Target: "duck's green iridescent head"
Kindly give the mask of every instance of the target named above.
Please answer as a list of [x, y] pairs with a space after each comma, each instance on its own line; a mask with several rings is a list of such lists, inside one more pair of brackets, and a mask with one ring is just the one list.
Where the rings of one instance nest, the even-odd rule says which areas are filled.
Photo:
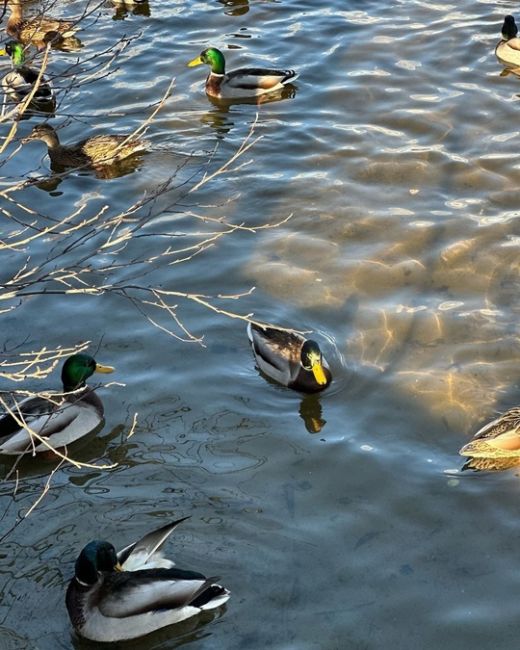
[[187, 67], [192, 67], [203, 64], [211, 65], [211, 71], [215, 74], [225, 74], [225, 61], [224, 56], [221, 51], [216, 48], [208, 48], [202, 52], [199, 56], [189, 62]]
[[108, 542], [100, 540], [93, 540], [84, 547], [76, 561], [75, 566], [75, 576], [77, 580], [86, 585], [93, 585], [98, 581], [98, 572], [106, 572], [121, 571], [122, 568], [118, 561], [116, 552], [112, 544]]
[[502, 31], [502, 38], [506, 41], [516, 37], [518, 33], [518, 29], [516, 25], [514, 17], [511, 15], [507, 15], [504, 20]]
[[83, 386], [88, 378], [95, 372], [105, 373], [109, 373], [113, 372], [114, 368], [107, 366], [103, 366], [97, 363], [94, 358], [86, 354], [79, 353], [71, 356], [65, 362], [62, 369], [61, 378], [65, 392], [73, 391]]
[[319, 386], [323, 386], [327, 384], [327, 378], [324, 371], [321, 351], [317, 343], [312, 340], [306, 340], [301, 349], [301, 364], [304, 369], [312, 372]]
[[16, 66], [20, 66], [24, 64], [25, 60], [25, 53], [22, 44], [17, 41], [12, 40], [6, 43], [5, 48], [0, 50], [0, 55], [7, 55], [11, 57], [12, 63]]

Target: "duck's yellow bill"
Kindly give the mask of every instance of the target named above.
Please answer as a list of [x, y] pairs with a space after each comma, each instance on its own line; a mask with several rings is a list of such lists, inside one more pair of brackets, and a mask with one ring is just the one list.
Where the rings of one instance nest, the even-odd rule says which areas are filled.
[[96, 372], [102, 373], [104, 374], [108, 374], [114, 372], [115, 368], [110, 366], [104, 366], [98, 363], [96, 363], [95, 373]]
[[117, 563], [114, 567], [115, 570], [119, 572], [124, 572], [123, 566], [118, 562]]
[[7, 55], [7, 53], [5, 49], [0, 49], [0, 55]]
[[323, 366], [318, 361], [312, 365], [312, 370], [314, 377], [319, 385], [324, 385], [327, 383], [327, 379], [324, 370]]
[[187, 63], [187, 66], [190, 67], [194, 67], [198, 65], [200, 65], [204, 63], [200, 55]]

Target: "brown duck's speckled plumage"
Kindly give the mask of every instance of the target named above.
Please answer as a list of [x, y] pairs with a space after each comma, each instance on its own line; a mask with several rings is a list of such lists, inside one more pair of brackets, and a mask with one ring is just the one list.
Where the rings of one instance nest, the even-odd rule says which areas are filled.
[[459, 453], [463, 456], [469, 457], [463, 469], [489, 470], [504, 470], [520, 465], [520, 407], [514, 407], [483, 427], [477, 432], [472, 440], [462, 447]]
[[146, 149], [146, 144], [143, 140], [135, 139], [128, 139], [128, 136], [120, 135], [100, 135], [85, 139], [74, 145], [67, 146], [60, 144], [57, 132], [50, 126], [46, 124], [36, 126], [28, 137], [23, 142], [39, 139], [45, 142], [48, 148], [48, 153], [52, 163], [65, 168], [86, 167], [93, 167], [112, 164], [118, 162]]
[[28, 18], [23, 17], [22, 3], [18, 0], [10, 0], [9, 5], [11, 13], [7, 23], [6, 30], [9, 36], [13, 37], [25, 44], [31, 43], [39, 47], [45, 46], [46, 42], [55, 39], [57, 46], [62, 46], [64, 43], [63, 39], [70, 37], [78, 30], [78, 26], [74, 22], [41, 15]]
[[520, 458], [501, 459], [485, 458], [469, 458], [462, 469], [471, 469], [481, 471], [500, 471], [514, 468], [520, 465]]

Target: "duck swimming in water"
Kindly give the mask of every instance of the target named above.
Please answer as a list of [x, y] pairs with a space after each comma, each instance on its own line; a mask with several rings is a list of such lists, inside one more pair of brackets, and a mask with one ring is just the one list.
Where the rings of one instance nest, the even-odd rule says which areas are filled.
[[197, 572], [174, 568], [174, 562], [164, 558], [160, 550], [165, 541], [178, 524], [189, 517], [184, 517], [150, 533], [137, 542], [116, 553], [114, 546], [107, 541], [95, 540], [85, 546], [75, 563], [75, 575], [69, 585], [66, 596], [66, 604], [71, 622], [78, 634], [93, 641], [110, 642], [133, 639], [223, 605], [230, 598], [230, 592], [215, 582], [216, 578], [208, 578]]
[[520, 408], [516, 407], [509, 410], [477, 431], [472, 440], [461, 448], [460, 455], [468, 457], [463, 469], [472, 469], [485, 471], [510, 469], [520, 464]]
[[54, 47], [65, 49], [76, 49], [79, 42], [73, 35], [79, 28], [78, 21], [69, 21], [43, 15], [35, 16], [25, 19], [23, 15], [22, 0], [8, 0], [8, 5], [11, 13], [6, 26], [7, 34], [25, 44], [32, 44], [41, 49], [49, 43]]
[[[69, 444], [88, 434], [103, 422], [103, 404], [92, 388], [86, 385], [86, 381], [94, 372], [105, 373], [114, 372], [112, 367], [99, 365], [91, 355], [81, 353], [70, 356], [63, 365], [61, 376], [63, 387], [63, 395], [56, 404], [42, 397], [30, 397], [18, 402], [12, 410], [17, 417], [25, 422], [30, 429], [47, 440], [52, 448], [59, 448]], [[27, 429], [21, 426], [11, 414], [7, 413], [0, 418], [0, 453], [12, 455], [48, 451], [49, 447], [39, 440], [33, 437]]]
[[97, 168], [116, 163], [147, 149], [147, 144], [143, 140], [115, 134], [93, 136], [85, 139], [74, 145], [62, 145], [54, 128], [48, 124], [39, 124], [34, 127], [30, 135], [22, 140], [23, 144], [35, 140], [42, 140], [47, 146], [52, 168], [57, 168], [59, 170], [75, 168]]
[[281, 329], [249, 323], [247, 329], [248, 335], [258, 367], [266, 375], [282, 385], [304, 392], [317, 392], [325, 389], [333, 381], [329, 366], [324, 358], [318, 345], [315, 341], [306, 339], [302, 336], [294, 332], [289, 332]]
[[[5, 44], [4, 48], [0, 50], [0, 55], [6, 55], [10, 57], [13, 65], [13, 70], [5, 75], [2, 79], [1, 84], [6, 98], [18, 104], [24, 100], [32, 91], [35, 85], [40, 72], [30, 67], [25, 64], [25, 52], [22, 44], [16, 41], [12, 40]], [[56, 103], [55, 96], [50, 80], [43, 74], [37, 89], [27, 109], [28, 113], [36, 111], [48, 113], [54, 111]]]
[[211, 47], [205, 50], [197, 57], [186, 64], [190, 67], [206, 64], [210, 66], [210, 71], [206, 80], [205, 89], [209, 96], [220, 99], [235, 99], [256, 97], [268, 93], [282, 89], [284, 85], [295, 80], [298, 75], [294, 70], [284, 70], [261, 68], [242, 68], [225, 73], [225, 59], [223, 53], [216, 48]]
[[520, 68], [520, 38], [517, 37], [518, 29], [513, 16], [509, 15], [505, 17], [502, 29], [502, 39], [497, 45], [495, 49], [495, 53], [499, 61], [508, 68], [513, 69]]

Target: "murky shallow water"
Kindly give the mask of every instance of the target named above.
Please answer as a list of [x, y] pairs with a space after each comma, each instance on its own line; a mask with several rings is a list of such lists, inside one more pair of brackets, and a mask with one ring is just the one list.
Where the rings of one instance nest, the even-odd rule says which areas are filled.
[[[175, 74], [175, 91], [146, 134], [154, 148], [139, 172], [106, 182], [83, 174], [66, 178], [53, 194], [34, 187], [23, 191], [23, 201], [55, 219], [87, 199], [90, 206], [108, 205], [115, 214], [172, 173], [187, 152], [196, 154], [179, 173], [179, 183], [196, 177], [218, 141], [210, 171], [229, 158], [250, 131], [257, 109], [248, 104], [222, 108], [209, 103], [203, 91], [204, 72], [183, 65], [209, 43], [226, 48], [230, 67], [254, 64], [293, 66], [301, 72], [294, 97], [260, 106], [255, 134], [263, 136], [242, 160], [251, 164], [215, 179], [192, 198], [177, 189], [159, 200], [146, 234], [121, 254], [125, 263], [167, 247], [159, 233], [211, 231], [212, 225], [184, 215], [187, 210], [249, 226], [290, 219], [278, 228], [234, 233], [188, 263], [169, 266], [158, 261], [147, 279], [168, 289], [229, 295], [257, 288], [231, 308], [265, 319], [316, 331], [332, 367], [336, 382], [320, 397], [305, 398], [267, 383], [255, 370], [243, 324], [181, 300], [183, 321], [208, 347], [182, 343], [157, 332], [122, 296], [34, 296], [2, 318], [4, 344], [30, 350], [91, 340], [100, 361], [115, 365], [121, 386], [100, 391], [108, 415], [105, 429], [74, 452], [80, 460], [107, 459], [119, 465], [112, 471], [60, 469], [44, 502], [3, 543], [1, 578], [1, 648], [92, 647], [71, 637], [63, 593], [78, 551], [94, 534], [123, 546], [167, 519], [192, 514], [167, 546], [179, 564], [219, 576], [234, 594], [222, 616], [163, 631], [131, 646], [141, 648], [386, 648], [517, 648], [517, 554], [518, 478], [515, 472], [485, 476], [445, 474], [462, 463], [456, 452], [483, 420], [518, 401], [520, 347], [517, 340], [518, 290], [518, 78], [502, 77], [493, 53], [504, 14], [516, 11], [515, 3], [335, 2], [326, 7], [307, 2], [150, 2], [150, 16], [130, 14], [115, 22], [109, 4], [99, 10], [97, 22], [81, 36], [85, 54], [104, 50], [125, 34], [133, 37], [115, 74], [68, 94], [62, 113], [86, 115], [62, 130], [64, 142], [80, 139], [86, 130], [127, 132], [148, 115]], [[17, 494], [5, 482], [0, 505], [5, 530], [35, 501], [53, 464], [40, 459], [22, 464]], [[48, 169], [42, 146], [33, 142], [2, 169], [12, 177]], [[4, 254], [2, 275], [17, 269], [21, 256]], [[309, 414], [325, 421], [320, 433], [308, 433]], [[68, 2], [62, 12], [79, 13], [82, 2]], [[140, 415], [134, 436], [126, 438], [135, 411]], [[53, 60], [59, 72], [71, 61], [61, 54]], [[105, 118], [106, 112], [124, 108], [130, 115]], [[125, 266], [116, 275], [121, 282], [133, 274]], [[33, 120], [20, 126], [20, 136], [27, 135]], [[44, 255], [43, 241], [30, 254]]]

